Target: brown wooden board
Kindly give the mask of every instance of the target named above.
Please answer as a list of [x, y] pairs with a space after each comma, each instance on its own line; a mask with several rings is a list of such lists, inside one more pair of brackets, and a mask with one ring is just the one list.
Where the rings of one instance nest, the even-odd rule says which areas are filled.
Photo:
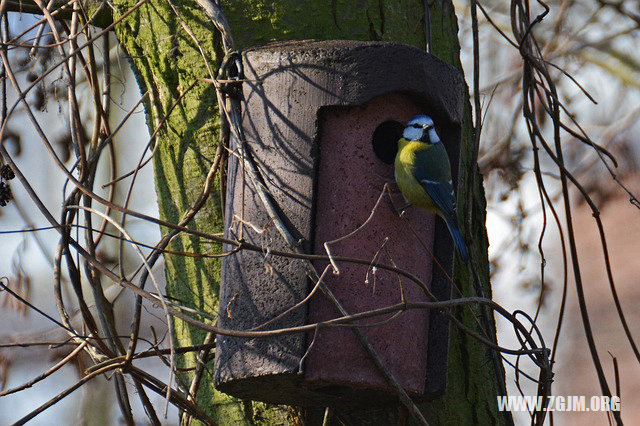
[[[371, 211], [371, 194], [379, 194], [385, 179], [373, 176], [382, 173], [392, 182], [392, 167], [376, 159], [371, 144], [365, 143], [380, 123], [390, 120], [404, 121], [417, 112], [427, 113], [435, 119], [451, 160], [455, 183], [457, 177], [464, 84], [458, 72], [435, 57], [413, 47], [393, 43], [342, 41], [300, 41], [272, 44], [247, 50], [242, 54], [244, 71], [242, 123], [249, 149], [262, 174], [262, 180], [305, 252], [321, 254], [322, 240], [336, 234], [325, 228], [333, 226], [325, 208], [332, 208], [327, 200], [343, 185], [360, 185], [368, 191], [351, 191], [347, 203]], [[299, 334], [267, 339], [241, 339], [217, 336], [215, 379], [218, 389], [236, 396], [269, 402], [305, 405], [328, 405], [354, 402], [353, 397], [365, 402], [391, 402], [393, 398], [373, 367], [361, 354], [353, 355], [360, 360], [350, 369], [363, 379], [359, 382], [343, 375], [349, 355], [332, 361], [322, 354], [323, 348], [334, 354], [340, 347], [357, 354], [359, 350], [351, 331], [337, 333], [344, 342], [331, 338], [314, 346], [302, 362], [310, 343], [310, 336]], [[223, 265], [219, 325], [227, 329], [250, 330], [279, 314], [309, 294], [310, 286], [302, 261], [272, 256], [269, 250], [289, 250], [268, 217], [237, 159], [231, 154], [229, 163], [226, 221], [227, 235], [265, 247], [263, 253], [241, 251], [224, 258]], [[413, 315], [420, 325], [409, 331], [406, 324], [369, 336], [380, 341], [373, 344], [414, 396], [430, 396], [445, 389], [449, 324], [444, 314], [433, 312]], [[359, 139], [363, 162], [350, 177], [347, 169], [332, 180], [320, 175], [330, 173], [333, 166], [322, 161], [331, 157], [324, 149], [336, 150], [356, 141], [338, 140], [332, 119], [343, 114], [343, 123], [361, 123], [362, 133], [344, 131]], [[454, 247], [446, 227], [439, 218], [429, 226], [430, 215], [409, 210], [408, 217], [427, 241], [433, 238], [433, 253], [450, 277]], [[406, 252], [415, 259], [401, 262], [403, 267], [413, 269], [428, 282], [432, 270], [431, 289], [440, 300], [449, 299], [452, 291], [443, 271], [431, 264], [431, 258], [415, 246]], [[328, 315], [327, 307], [317, 294], [311, 302], [264, 329], [298, 326]], [[406, 225], [384, 204], [382, 232], [399, 236], [406, 231]], [[411, 360], [398, 342], [381, 340], [399, 337], [421, 341]], [[380, 287], [388, 290], [389, 304], [398, 302], [397, 284], [386, 283]], [[364, 276], [356, 280], [366, 269], [354, 269], [354, 286], [364, 286]], [[353, 310], [358, 307], [346, 292], [338, 298]], [[357, 228], [362, 217], [359, 213], [352, 224], [341, 223], [345, 230]], [[354, 297], [376, 296], [374, 291], [363, 287]], [[352, 156], [354, 166], [358, 157], [355, 150], [341, 150], [341, 156]], [[323, 142], [322, 135], [332, 134], [333, 142]], [[373, 163], [364, 177], [361, 167]], [[345, 243], [348, 253], [358, 250]], [[401, 111], [389, 108], [393, 100]], [[424, 375], [424, 384], [414, 378]], [[401, 237], [397, 245], [410, 238]], [[334, 218], [344, 219], [339, 211]], [[375, 299], [372, 306], [383, 302]], [[400, 252], [393, 252], [396, 261]]]

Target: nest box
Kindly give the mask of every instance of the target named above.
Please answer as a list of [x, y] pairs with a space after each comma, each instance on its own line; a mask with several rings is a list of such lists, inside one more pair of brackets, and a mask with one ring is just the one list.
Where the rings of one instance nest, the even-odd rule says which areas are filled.
[[[451, 160], [455, 183], [457, 177], [465, 81], [455, 69], [420, 49], [393, 43], [342, 41], [304, 41], [270, 44], [243, 52], [245, 80], [242, 89], [242, 124], [248, 147], [265, 184], [287, 225], [306, 253], [326, 255], [323, 244], [360, 229], [349, 237], [331, 245], [332, 255], [369, 260], [366, 265], [339, 261], [340, 275], [328, 273], [324, 281], [350, 314], [400, 303], [402, 291], [407, 301], [428, 301], [427, 296], [413, 282], [375, 266], [379, 264], [395, 265], [418, 276], [440, 300], [450, 299], [451, 288], [446, 276], [452, 276], [454, 246], [444, 221], [414, 207], [401, 219], [386, 198], [374, 209], [385, 183], [393, 183], [393, 162], [402, 128], [409, 118], [424, 112], [433, 117]], [[332, 405], [394, 401], [394, 394], [374, 366], [349, 327], [331, 327], [312, 332], [268, 338], [243, 339], [218, 335], [216, 342], [215, 383], [220, 391], [242, 398], [295, 405]], [[304, 260], [272, 255], [272, 251], [289, 251], [236, 157], [229, 155], [225, 229], [229, 238], [241, 238], [264, 249], [260, 252], [242, 250], [223, 258], [219, 327], [247, 331], [266, 323], [307, 297], [313, 286], [306, 274]], [[446, 385], [449, 322], [443, 314], [435, 311], [417, 310], [367, 319], [358, 323], [382, 361], [412, 397], [425, 398], [443, 392]], [[306, 304], [260, 329], [269, 330], [315, 323], [340, 316], [319, 291]], [[315, 259], [314, 265], [320, 274], [329, 262]], [[391, 195], [399, 208], [403, 203], [397, 188]]]

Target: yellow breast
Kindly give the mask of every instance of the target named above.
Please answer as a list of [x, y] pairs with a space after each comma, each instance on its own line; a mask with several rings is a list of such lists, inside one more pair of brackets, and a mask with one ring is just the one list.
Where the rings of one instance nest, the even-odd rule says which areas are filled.
[[430, 197], [422, 186], [416, 179], [414, 174], [416, 158], [416, 154], [419, 150], [424, 149], [425, 144], [421, 142], [411, 141], [402, 138], [399, 142], [398, 152], [395, 161], [395, 176], [396, 182], [403, 195], [408, 202], [415, 206], [437, 213], [435, 205]]

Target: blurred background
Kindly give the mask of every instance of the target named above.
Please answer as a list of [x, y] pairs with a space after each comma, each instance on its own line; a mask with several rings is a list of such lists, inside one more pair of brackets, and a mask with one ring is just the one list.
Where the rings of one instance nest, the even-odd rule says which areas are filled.
[[[554, 369], [553, 395], [586, 395], [587, 405], [591, 396], [602, 394], [586, 340], [569, 258], [565, 260], [558, 228], [549, 209], [543, 215], [538, 187], [533, 171], [533, 153], [521, 110], [522, 60], [518, 53], [497, 30], [511, 36], [509, 2], [482, 1], [479, 13], [480, 94], [484, 114], [479, 160], [479, 166], [484, 176], [487, 204], [487, 222], [494, 299], [511, 312], [518, 309], [539, 317], [537, 323], [549, 348], [557, 338]], [[545, 58], [557, 67], [554, 77], [560, 97], [571, 115], [592, 139], [612, 152], [619, 164], [612, 172], [636, 196], [640, 190], [638, 167], [640, 158], [640, 61], [638, 57], [640, 12], [637, 2], [547, 1], [550, 12], [534, 32]], [[618, 185], [593, 149], [576, 139], [563, 134], [567, 167], [588, 191], [601, 215], [616, 289], [631, 332], [637, 340], [640, 329], [640, 313], [636, 308], [640, 299], [640, 264], [635, 260], [640, 254], [640, 209], [630, 201], [630, 195]], [[573, 219], [588, 311], [599, 355], [609, 382], [614, 383], [614, 357], [619, 365], [622, 418], [631, 424], [639, 414], [640, 365], [626, 337], [612, 298], [599, 232], [591, 209], [575, 188], [571, 188]], [[473, 57], [470, 9], [464, 2], [455, 2], [460, 28], [461, 55], [468, 84], [472, 87]], [[545, 186], [564, 225], [565, 219], [558, 173], [551, 160], [540, 150], [540, 160]], [[576, 412], [555, 412], [553, 416], [554, 424], [608, 424], [606, 413]], [[504, 346], [514, 348], [519, 346], [510, 324], [498, 317], [499, 341]], [[519, 395], [514, 368], [506, 366], [509, 395]], [[537, 111], [545, 139], [552, 141], [552, 123], [545, 121], [543, 111]], [[536, 395], [536, 385], [520, 376], [523, 395]], [[518, 413], [517, 424], [529, 424], [528, 413]], [[536, 371], [526, 361], [518, 366], [532, 375]], [[564, 77], [560, 69], [571, 75], [576, 81]], [[561, 305], [566, 293], [566, 304], [561, 314]], [[485, 11], [494, 25], [486, 21]]]

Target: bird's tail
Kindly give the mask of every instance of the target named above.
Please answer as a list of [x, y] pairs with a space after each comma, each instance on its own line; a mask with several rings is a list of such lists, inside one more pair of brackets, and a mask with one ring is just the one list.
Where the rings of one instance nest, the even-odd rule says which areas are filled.
[[464, 241], [458, 227], [455, 217], [451, 220], [446, 220], [447, 225], [456, 247], [459, 253], [460, 257], [463, 262], [467, 262], [468, 258], [468, 252]]

